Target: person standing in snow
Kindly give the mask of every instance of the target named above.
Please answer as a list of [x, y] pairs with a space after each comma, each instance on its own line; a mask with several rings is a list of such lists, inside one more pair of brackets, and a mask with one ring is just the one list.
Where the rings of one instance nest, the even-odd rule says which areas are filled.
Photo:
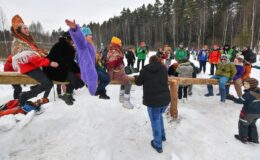
[[222, 54], [225, 54], [228, 58], [230, 62], [234, 62], [231, 60], [235, 60], [234, 59], [233, 55], [234, 56], [233, 50], [230, 46], [229, 44], [225, 44], [222, 51]]
[[145, 42], [140, 42], [140, 46], [138, 46], [136, 50], [137, 62], [137, 69], [139, 72], [140, 68], [140, 62], [142, 62], [142, 68], [144, 67], [145, 61], [148, 54], [148, 50], [146, 45]]
[[51, 89], [53, 85], [52, 81], [50, 80], [40, 68], [49, 66], [55, 68], [59, 66], [60, 65], [56, 62], [52, 61], [52, 62], [48, 59], [43, 57], [46, 57], [44, 50], [39, 49], [36, 44], [29, 32], [28, 28], [24, 23], [22, 19], [19, 15], [15, 15], [12, 19], [12, 24], [11, 31], [14, 37], [11, 48], [12, 56], [12, 64], [13, 68], [15, 71], [19, 71], [21, 74], [25, 74], [39, 82], [40, 84], [34, 87], [29, 91], [21, 93], [19, 99], [19, 106], [24, 106], [27, 100], [37, 96], [39, 94], [45, 91], [47, 91]]
[[122, 48], [122, 43], [120, 39], [116, 37], [112, 37], [112, 38], [111, 42], [109, 46], [109, 50], [107, 56], [107, 65], [108, 73], [110, 77], [111, 80], [115, 80], [119, 81], [121, 85], [120, 88], [119, 102], [124, 104], [122, 106], [128, 109], [132, 109], [135, 107], [134, 106], [130, 101], [130, 92], [132, 84], [128, 76], [126, 75], [125, 70], [125, 66], [123, 60], [124, 56], [124, 52]]
[[[191, 62], [189, 62], [186, 58], [186, 60], [184, 59], [180, 61], [179, 60], [179, 64], [176, 70], [177, 74], [178, 72], [178, 77], [191, 78], [192, 78], [192, 77], [194, 70], [192, 65]], [[184, 98], [183, 101], [183, 102], [187, 101], [188, 87], [187, 85], [180, 85], [178, 88], [178, 99], [180, 99]]]
[[150, 57], [149, 64], [145, 66], [144, 67], [140, 72], [140, 76], [135, 76], [135, 81], [136, 85], [141, 86], [143, 86], [143, 104], [147, 106], [147, 109], [148, 113], [151, 123], [153, 134], [153, 140], [151, 141], [151, 145], [157, 152], [161, 153], [163, 152], [162, 145], [162, 141], [166, 141], [164, 125], [163, 121], [163, 117], [162, 115], [165, 111], [170, 102], [170, 93], [168, 85], [168, 79], [167, 68], [162, 64], [160, 62], [159, 58], [155, 55]]
[[180, 47], [176, 49], [175, 58], [176, 61], [178, 62], [184, 59], [189, 59], [189, 53], [188, 52], [184, 47], [183, 43], [182, 43], [178, 46]]
[[136, 58], [135, 57], [134, 49], [133, 48], [129, 48], [127, 52], [126, 50], [126, 55], [125, 56], [127, 60], [127, 66], [132, 68], [133, 69]]
[[164, 56], [163, 56], [165, 60], [165, 64], [167, 67], [168, 69], [171, 64], [172, 59], [174, 59], [174, 53], [169, 45], [165, 45], [164, 50]]
[[[219, 80], [220, 98], [221, 98], [220, 100], [221, 102], [225, 102], [226, 96], [226, 84], [229, 80], [233, 80], [234, 77], [236, 73], [236, 69], [234, 64], [229, 62], [228, 57], [224, 54], [222, 55], [221, 56], [221, 62], [217, 64], [217, 67], [216, 74], [210, 78], [213, 79], [217, 79]], [[213, 96], [213, 86], [211, 85], [207, 85], [208, 91], [207, 95], [206, 93], [205, 95], [206, 97]]]
[[206, 71], [206, 65], [208, 58], [209, 54], [208, 47], [209, 46], [205, 45], [204, 46], [200, 51], [199, 49], [198, 55], [198, 59], [200, 67], [199, 68], [200, 73], [203, 69], [203, 71], [204, 75]]
[[208, 59], [209, 62], [211, 66], [210, 67], [210, 74], [208, 75], [214, 75], [214, 71], [217, 66], [217, 65], [220, 61], [221, 51], [220, 53], [219, 46], [216, 44], [214, 44], [213, 49], [210, 53]]
[[245, 87], [244, 93], [241, 98], [235, 99], [234, 98], [234, 102], [239, 104], [243, 104], [243, 107], [240, 113], [238, 125], [239, 134], [234, 135], [236, 139], [240, 140], [243, 143], [251, 142], [259, 144], [259, 138], [257, 130], [256, 122], [260, 117], [260, 88], [257, 87], [259, 83], [257, 79], [253, 78], [248, 78], [248, 79], [244, 81], [244, 89]]

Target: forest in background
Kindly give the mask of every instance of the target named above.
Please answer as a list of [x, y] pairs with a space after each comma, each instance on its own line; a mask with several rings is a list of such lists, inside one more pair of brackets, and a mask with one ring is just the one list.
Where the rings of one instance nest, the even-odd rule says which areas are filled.
[[[256, 47], [260, 42], [260, 0], [160, 0], [155, 0], [154, 4], [143, 5], [133, 11], [124, 7], [119, 16], [115, 16], [102, 23], [98, 23], [92, 22], [88, 24], [82, 24], [89, 26], [92, 30], [97, 47], [102, 43], [106, 45], [109, 43], [112, 36], [117, 36], [122, 39], [124, 46], [136, 46], [141, 41], [145, 41], [150, 49], [156, 49], [166, 44], [170, 45], [174, 48], [178, 46], [179, 43], [184, 43], [185, 46], [200, 48], [202, 45], [207, 44], [211, 46], [216, 43], [220, 45], [229, 44], [232, 46], [235, 45], [241, 47], [245, 46]], [[40, 22], [33, 23], [28, 26], [30, 30], [39, 45], [48, 49], [55, 43], [62, 32], [62, 29], [54, 30], [50, 32], [45, 32]], [[12, 39], [9, 28], [5, 28], [6, 24], [5, 18], [3, 10], [0, 10], [0, 56], [10, 52], [10, 43]]]

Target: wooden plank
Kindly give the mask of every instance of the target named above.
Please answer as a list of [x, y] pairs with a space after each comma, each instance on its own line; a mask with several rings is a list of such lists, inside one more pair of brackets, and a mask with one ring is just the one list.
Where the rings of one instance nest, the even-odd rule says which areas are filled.
[[190, 84], [197, 85], [203, 85], [207, 84], [218, 85], [219, 81], [215, 79], [203, 78], [189, 78], [173, 77], [169, 77], [169, 82], [176, 80], [177, 80], [179, 85], [192, 85]]
[[[0, 84], [38, 84], [38, 82], [30, 77], [26, 75], [15, 72], [0, 72]], [[53, 81], [54, 84], [68, 84], [68, 82], [63, 82]]]
[[170, 84], [171, 99], [170, 110], [170, 115], [175, 119], [179, 118], [178, 117], [178, 111], [177, 107], [178, 101], [178, 81], [176, 80], [172, 80]]

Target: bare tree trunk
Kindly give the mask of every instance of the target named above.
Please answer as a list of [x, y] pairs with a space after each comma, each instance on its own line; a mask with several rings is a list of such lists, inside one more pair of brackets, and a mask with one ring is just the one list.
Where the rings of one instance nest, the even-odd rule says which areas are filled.
[[[204, 9], [203, 22], [203, 33], [202, 42], [204, 46], [205, 43], [205, 39], [206, 25], [206, 17], [205, 4], [204, 5]], [[214, 28], [214, 24], [213, 22], [213, 26]]]
[[233, 40], [234, 26], [234, 17], [232, 17], [231, 31], [231, 46], [233, 46]]
[[251, 29], [252, 30], [251, 35], [251, 41], [250, 48], [253, 49], [254, 35], [254, 30], [255, 26], [254, 28], [255, 22], [255, 0], [253, 0], [253, 13], [251, 14], [253, 14], [252, 18], [252, 22]]
[[223, 44], [226, 44], [226, 38], [228, 26], [229, 20], [229, 12], [227, 8], [227, 16], [226, 23], [223, 35]]

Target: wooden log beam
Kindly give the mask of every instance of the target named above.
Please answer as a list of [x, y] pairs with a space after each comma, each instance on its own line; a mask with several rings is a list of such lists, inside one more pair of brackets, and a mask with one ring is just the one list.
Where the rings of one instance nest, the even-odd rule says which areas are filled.
[[[38, 82], [30, 77], [26, 75], [15, 72], [0, 72], [0, 84], [38, 84]], [[54, 84], [68, 84], [68, 82], [63, 82], [53, 81]]]
[[178, 90], [177, 85], [178, 87], [178, 81], [176, 80], [172, 80], [170, 84], [171, 101], [170, 108], [170, 115], [175, 119], [179, 118], [178, 117], [178, 112], [177, 108], [178, 100]]
[[178, 81], [178, 84], [183, 85], [192, 85], [190, 84], [197, 85], [205, 85], [207, 84], [218, 85], [219, 81], [215, 79], [203, 78], [189, 78], [173, 77], [169, 77], [168, 80], [169, 78], [169, 82], [176, 80]]

